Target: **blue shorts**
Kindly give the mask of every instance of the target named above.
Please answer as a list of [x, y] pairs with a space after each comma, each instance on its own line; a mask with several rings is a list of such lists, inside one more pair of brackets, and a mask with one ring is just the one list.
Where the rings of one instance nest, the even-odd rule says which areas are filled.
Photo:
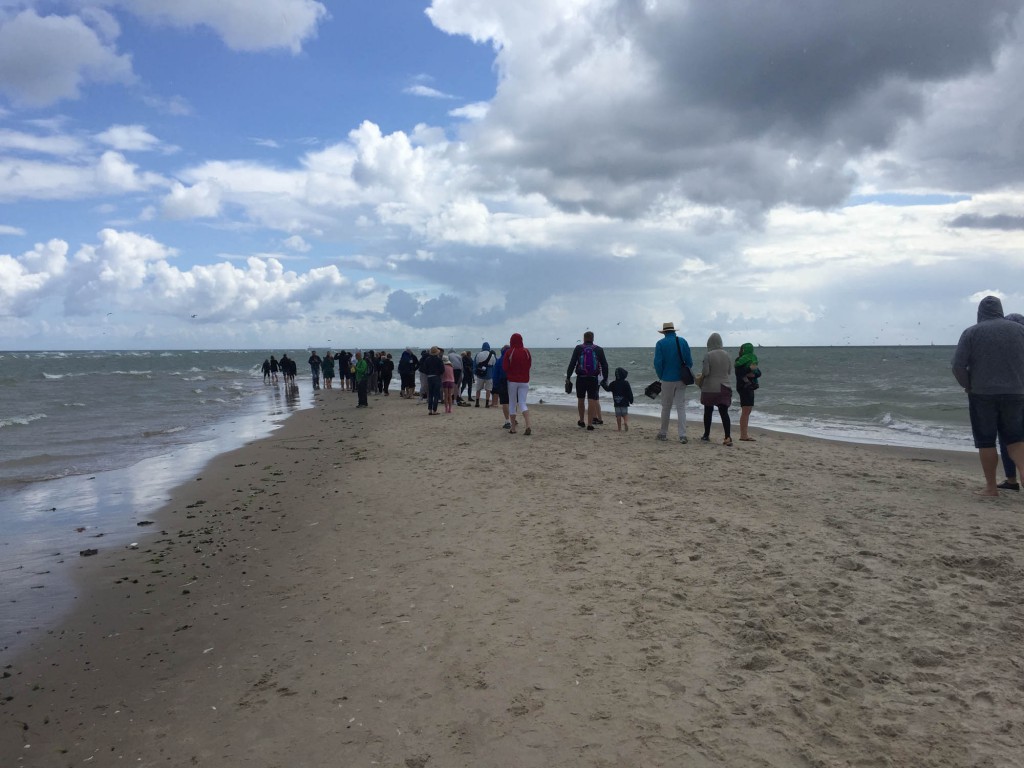
[[974, 442], [976, 449], [995, 448], [997, 437], [1005, 446], [1024, 441], [1024, 395], [989, 395], [969, 394], [969, 411]]

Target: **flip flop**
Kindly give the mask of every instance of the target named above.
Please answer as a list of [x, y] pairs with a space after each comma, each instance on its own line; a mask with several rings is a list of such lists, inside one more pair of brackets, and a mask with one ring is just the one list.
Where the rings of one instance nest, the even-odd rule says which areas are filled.
[[756, 440], [753, 438], [748, 437], [744, 438], [742, 437], [738, 439], [741, 441], [747, 441], [752, 442]]

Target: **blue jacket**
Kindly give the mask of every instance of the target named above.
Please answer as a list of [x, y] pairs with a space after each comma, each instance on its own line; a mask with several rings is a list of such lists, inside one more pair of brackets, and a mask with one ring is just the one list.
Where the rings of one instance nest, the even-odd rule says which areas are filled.
[[495, 361], [492, 367], [491, 375], [492, 383], [496, 385], [506, 378], [503, 368], [503, 351], [496, 356]]
[[669, 331], [662, 339], [658, 341], [655, 347], [654, 368], [660, 381], [682, 381], [679, 351], [677, 351], [677, 339], [678, 339], [683, 361], [688, 367], [692, 368], [693, 364], [691, 352], [687, 341], [681, 337], [677, 337], [676, 333]]

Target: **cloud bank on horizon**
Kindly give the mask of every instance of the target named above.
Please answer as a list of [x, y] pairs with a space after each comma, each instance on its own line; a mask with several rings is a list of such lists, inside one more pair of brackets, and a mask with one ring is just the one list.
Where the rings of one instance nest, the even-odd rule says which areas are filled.
[[652, 344], [663, 321], [673, 320], [696, 346], [717, 330], [729, 344], [953, 344], [985, 293], [1000, 294], [1008, 311], [1024, 310], [1024, 54], [1021, 0], [978, 0], [935, 8], [930, 0], [865, 0], [859, 4], [606, 0], [445, 0], [327, 4], [313, 0], [65, 0], [0, 0], [0, 349], [338, 346], [473, 345], [519, 331], [531, 346], [566, 346], [591, 327], [605, 346]]

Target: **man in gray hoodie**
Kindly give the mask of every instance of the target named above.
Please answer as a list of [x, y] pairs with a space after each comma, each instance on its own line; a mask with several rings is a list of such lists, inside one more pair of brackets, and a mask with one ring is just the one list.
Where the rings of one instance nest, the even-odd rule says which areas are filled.
[[996, 444], [997, 436], [1015, 463], [1024, 462], [1024, 326], [1004, 318], [1001, 302], [996, 296], [987, 296], [978, 304], [978, 322], [962, 333], [952, 361], [953, 374], [958, 382], [967, 391], [974, 444], [978, 448], [986, 484], [985, 489], [977, 494], [985, 496], [998, 496], [996, 473], [999, 459]]

